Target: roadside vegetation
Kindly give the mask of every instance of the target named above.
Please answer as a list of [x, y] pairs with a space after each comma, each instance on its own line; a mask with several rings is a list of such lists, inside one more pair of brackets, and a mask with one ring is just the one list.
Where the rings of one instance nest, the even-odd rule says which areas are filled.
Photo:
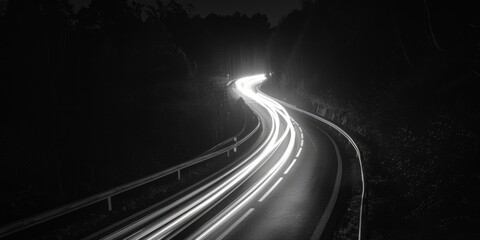
[[[480, 223], [479, 192], [480, 181], [478, 156], [480, 152], [480, 108], [478, 97], [480, 74], [480, 40], [479, 36], [480, 20], [472, 5], [464, 4], [451, 4], [429, 1], [406, 2], [405, 1], [344, 1], [340, 2], [316, 1], [303, 1], [302, 9], [294, 11], [284, 18], [273, 32], [267, 48], [273, 77], [267, 89], [287, 101], [333, 121], [346, 129], [361, 145], [368, 182], [368, 208], [367, 239], [472, 239], [480, 237], [476, 227]], [[352, 239], [356, 234], [346, 222], [358, 220], [347, 214], [334, 235], [341, 239]]]
[[2, 185], [0, 192], [0, 226], [5, 224], [114, 187], [178, 164], [195, 156], [239, 131], [243, 123], [242, 112], [229, 101], [226, 83], [234, 77], [255, 69], [251, 66], [261, 66], [263, 49], [270, 30], [267, 16], [259, 14], [248, 16], [239, 13], [229, 16], [212, 15], [205, 17], [196, 16], [193, 6], [170, 1], [157, 1], [152, 5], [145, 5], [130, 1], [116, 1], [92, 0], [89, 6], [75, 13], [67, 0], [40, 1], [34, 0], [2, 1], [0, 16], [0, 64], [2, 68], [0, 103], [5, 121], [0, 126], [1, 153], [0, 158], [0, 181]]

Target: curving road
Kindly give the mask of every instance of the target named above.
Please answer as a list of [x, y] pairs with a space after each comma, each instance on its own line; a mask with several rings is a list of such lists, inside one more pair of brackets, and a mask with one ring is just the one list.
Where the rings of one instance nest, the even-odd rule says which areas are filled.
[[161, 206], [138, 219], [110, 233], [104, 239], [290, 239], [319, 239], [324, 233], [338, 196], [342, 177], [342, 161], [340, 153], [335, 143], [329, 136], [306, 117], [298, 114], [292, 115], [285, 108], [272, 98], [258, 91], [258, 87], [265, 79], [265, 75], [256, 75], [237, 80], [234, 85], [237, 92], [257, 115], [261, 121], [263, 128], [261, 135], [251, 148], [244, 152], [243, 156], [228, 167], [172, 199]]

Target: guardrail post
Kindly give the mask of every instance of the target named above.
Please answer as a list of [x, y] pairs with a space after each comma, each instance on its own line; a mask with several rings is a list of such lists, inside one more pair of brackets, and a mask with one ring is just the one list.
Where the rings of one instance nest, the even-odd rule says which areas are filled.
[[181, 178], [181, 174], [179, 169], [177, 172], [177, 177], [179, 181]]
[[233, 138], [235, 146], [233, 149], [234, 152], [237, 152], [237, 147], [236, 146], [237, 142], [237, 138], [235, 137]]
[[112, 206], [111, 197], [110, 195], [107, 199], [108, 205], [108, 211], [112, 211]]

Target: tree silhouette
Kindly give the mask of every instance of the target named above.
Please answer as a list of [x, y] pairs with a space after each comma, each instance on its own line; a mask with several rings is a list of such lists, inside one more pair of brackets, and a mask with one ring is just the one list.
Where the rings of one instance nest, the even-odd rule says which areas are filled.
[[[1, 101], [8, 123], [0, 128], [2, 145], [9, 146], [1, 156], [0, 180], [6, 184], [1, 191], [1, 211], [6, 213], [1, 223], [24, 217], [132, 180], [176, 164], [198, 153], [224, 136], [228, 129], [224, 128], [226, 111], [234, 111], [225, 105], [224, 84], [219, 80], [231, 71], [218, 67], [227, 62], [218, 53], [223, 46], [232, 47], [240, 43], [236, 37], [221, 35], [231, 33], [239, 37], [246, 33], [249, 37], [243, 46], [237, 45], [236, 58], [240, 59], [240, 53], [254, 52], [253, 46], [261, 46], [268, 36], [269, 26], [264, 15], [224, 17], [212, 24], [194, 13], [193, 6], [173, 1], [166, 2], [156, 1], [154, 6], [145, 6], [136, 2], [111, 0], [94, 0], [75, 15], [68, 0], [9, 0], [5, 10], [5, 16], [0, 16], [1, 35], [0, 42], [0, 63], [4, 66], [0, 85]], [[229, 30], [238, 26], [242, 33]], [[243, 61], [254, 58], [244, 54]], [[11, 183], [12, 178], [19, 179]]]
[[451, 4], [429, 1], [374, 1], [363, 2], [353, 1], [304, 1], [300, 10], [295, 10], [282, 19], [270, 38], [267, 48], [267, 54], [277, 89], [289, 99], [341, 124], [356, 136], [359, 141], [365, 143], [366, 169], [371, 189], [372, 203], [369, 207], [371, 238], [421, 239], [454, 238], [474, 238], [478, 235], [469, 229], [477, 223], [478, 208], [470, 207], [480, 199], [471, 194], [471, 189], [480, 184], [470, 169], [476, 169], [480, 129], [473, 120], [480, 117], [477, 95], [473, 89], [478, 89], [479, 44], [478, 15], [472, 11], [474, 3]]

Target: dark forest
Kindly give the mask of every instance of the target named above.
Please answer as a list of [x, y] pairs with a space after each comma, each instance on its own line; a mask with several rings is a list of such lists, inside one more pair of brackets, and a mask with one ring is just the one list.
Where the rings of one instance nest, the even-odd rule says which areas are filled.
[[[12, 0], [1, 2], [0, 19], [0, 91], [3, 122], [0, 126], [0, 182], [0, 225], [5, 224], [117, 186], [180, 163], [197, 155], [236, 132], [239, 124], [232, 116], [240, 116], [239, 107], [228, 102], [225, 83], [241, 76], [259, 73], [273, 73], [263, 88], [265, 92], [330, 120], [345, 128], [361, 144], [368, 184], [367, 239], [476, 239], [480, 237], [480, 178], [478, 157], [480, 153], [480, 107], [478, 99], [480, 76], [480, 17], [477, 6], [471, 2], [407, 1], [394, 0], [350, 1], [303, 0], [302, 7], [284, 16], [276, 27], [271, 25], [266, 15], [260, 13], [249, 16], [244, 14], [198, 16], [192, 4], [158, 0], [152, 5], [122, 0], [94, 0], [76, 13], [68, 0]], [[346, 209], [333, 234], [332, 239], [351, 239], [356, 230]]]
[[271, 30], [266, 15], [247, 16], [239, 13], [231, 16], [210, 15], [205, 18], [194, 15], [191, 5], [182, 5], [174, 1], [167, 2], [157, 1], [153, 7], [123, 1], [94, 1], [74, 15], [71, 4], [64, 0], [54, 1], [17, 0], [8, 2], [4, 7], [5, 15], [0, 18], [3, 35], [1, 39], [2, 93], [2, 108], [7, 121], [2, 126], [2, 145], [1, 174], [4, 185], [1, 195], [2, 224], [135, 179], [181, 162], [198, 154], [231, 134], [226, 128], [226, 116], [231, 109], [225, 102], [225, 88], [227, 73], [233, 76], [252, 70], [262, 62], [262, 51]]
[[[434, 1], [390, 1], [304, 1], [302, 9], [294, 11], [283, 19], [270, 38], [267, 51], [275, 81], [269, 83], [273, 93], [309, 110], [334, 121], [348, 129], [363, 146], [369, 190], [368, 207], [368, 234], [370, 239], [474, 239], [479, 237], [478, 227], [480, 223], [480, 179], [478, 158], [480, 151], [479, 125], [480, 113], [478, 94], [480, 75], [480, 18], [475, 4], [466, 2], [456, 4]], [[352, 231], [345, 220], [343, 229]], [[343, 239], [342, 233], [333, 238]]]

